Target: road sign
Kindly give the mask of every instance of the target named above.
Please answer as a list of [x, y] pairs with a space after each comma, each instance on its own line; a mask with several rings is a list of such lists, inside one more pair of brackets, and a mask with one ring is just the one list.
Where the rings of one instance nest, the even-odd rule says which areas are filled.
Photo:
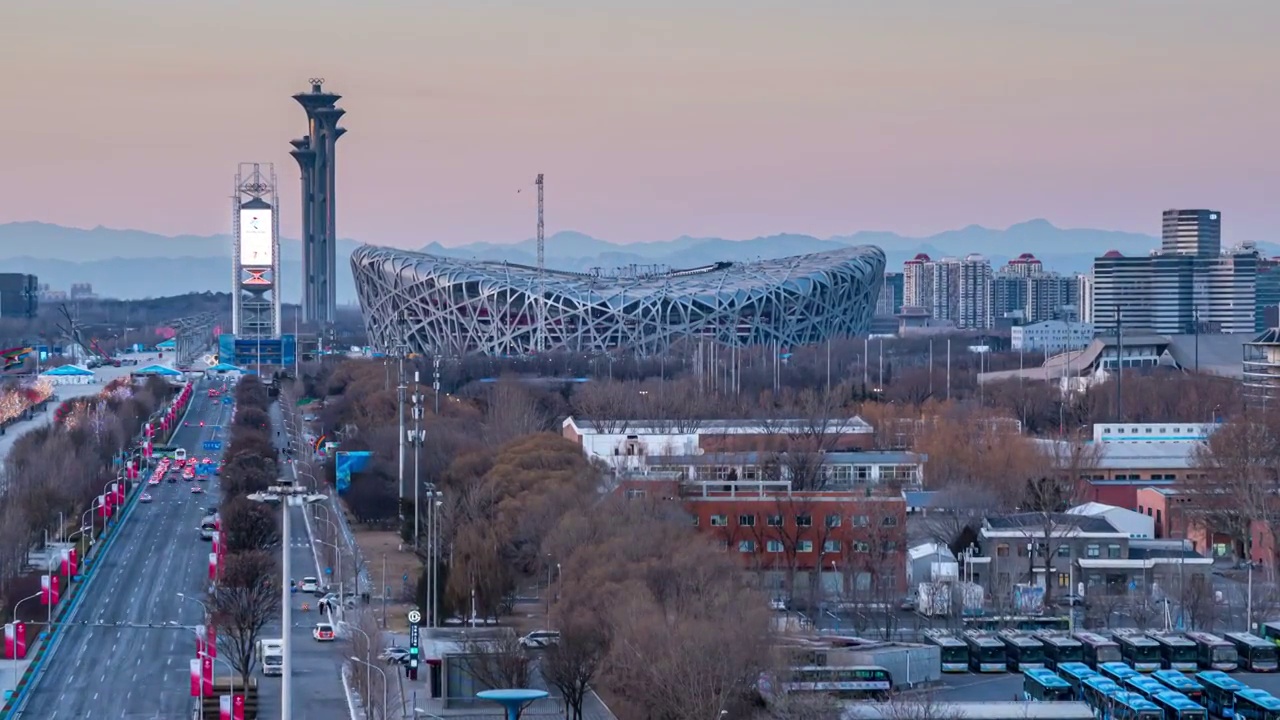
[[421, 613], [417, 610], [411, 610], [408, 614], [408, 619], [410, 624], [415, 625], [419, 624], [422, 618]]
[[222, 441], [215, 440], [213, 441], [204, 441], [202, 444], [203, 450], [208, 451], [216, 451], [221, 450], [222, 446]]
[[327, 576], [332, 575], [333, 569], [332, 571], [332, 567], [326, 567], [324, 570], [324, 574]]
[[228, 405], [232, 404], [232, 398], [230, 397], [224, 397], [222, 401], [224, 405]]

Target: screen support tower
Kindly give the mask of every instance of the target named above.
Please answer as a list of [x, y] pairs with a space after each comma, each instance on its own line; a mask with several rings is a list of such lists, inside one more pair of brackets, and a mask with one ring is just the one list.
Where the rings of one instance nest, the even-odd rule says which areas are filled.
[[337, 126], [345, 111], [335, 106], [341, 95], [323, 91], [324, 78], [311, 78], [311, 91], [292, 96], [306, 112], [309, 132], [301, 138], [291, 141], [294, 149], [290, 152], [300, 167], [302, 190], [303, 277], [302, 321], [328, 327], [334, 323], [336, 311], [335, 147], [337, 141], [347, 130]]
[[237, 170], [233, 200], [233, 333], [240, 339], [274, 339], [280, 337], [281, 301], [279, 290], [279, 219], [276, 177], [272, 163], [240, 163]]
[[545, 249], [544, 226], [544, 174], [538, 173], [535, 182], [537, 189], [537, 217], [536, 240], [537, 245], [538, 297], [537, 340], [535, 346], [540, 354], [546, 347], [546, 333], [545, 324], [547, 320], [545, 290]]

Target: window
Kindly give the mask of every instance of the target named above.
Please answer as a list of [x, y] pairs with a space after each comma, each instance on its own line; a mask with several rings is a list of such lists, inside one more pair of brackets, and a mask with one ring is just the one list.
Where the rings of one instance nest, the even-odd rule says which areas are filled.
[[725, 539], [722, 539], [717, 542], [717, 546], [719, 550], [723, 551], [727, 551], [729, 547], [729, 541]]
[[852, 468], [848, 465], [841, 464], [831, 466], [830, 471], [830, 479], [835, 482], [842, 484], [846, 484], [852, 479]]
[[710, 525], [713, 527], [726, 527], [728, 524], [728, 516], [724, 514], [717, 514], [710, 517]]
[[1070, 573], [1058, 573], [1057, 582], [1059, 588], [1069, 588], [1070, 584]]
[[1069, 558], [1071, 555], [1071, 545], [1063, 544], [1058, 546], [1056, 553], [1058, 557], [1063, 558]]
[[744, 514], [739, 516], [738, 521], [739, 526], [744, 527], [755, 527], [756, 516], [752, 514]]
[[841, 516], [838, 514], [830, 514], [826, 516], [826, 528], [837, 528], [841, 526]]
[[807, 514], [800, 514], [796, 516], [796, 523], [797, 527], [812, 527], [812, 516], [806, 513]]
[[1010, 553], [1010, 549], [1009, 545], [1005, 544], [1001, 544], [996, 546], [996, 553], [997, 557], [1009, 557]]
[[895, 516], [885, 516], [882, 521], [882, 525], [888, 527], [898, 526], [898, 518]]
[[837, 540], [826, 540], [823, 545], [823, 553], [841, 553], [841, 543]]
[[865, 515], [856, 515], [852, 517], [853, 526], [858, 527], [868, 527], [870, 523], [869, 520], [869, 516]]
[[738, 550], [742, 553], [753, 553], [756, 549], [756, 545], [754, 540], [743, 540], [738, 542]]
[[783, 520], [781, 515], [767, 515], [767, 525], [770, 527], [781, 527], [783, 524]]
[[808, 553], [813, 551], [813, 542], [809, 540], [801, 540], [796, 543], [796, 551], [799, 553]]
[[869, 552], [870, 548], [869, 544], [865, 542], [860, 541], [856, 541], [852, 543], [852, 548], [855, 553], [865, 553]]
[[699, 516], [695, 515], [694, 514], [691, 518], [692, 525], [695, 527], [699, 527]]
[[1019, 543], [1017, 547], [1017, 553], [1019, 557], [1028, 557], [1029, 550], [1026, 544]]
[[1121, 559], [1121, 546], [1117, 544], [1109, 544], [1107, 547], [1107, 557], [1110, 559]]
[[642, 489], [628, 489], [626, 492], [626, 499], [644, 499], [647, 495], [647, 491]]
[[766, 550], [770, 553], [779, 553], [783, 552], [783, 542], [776, 540], [769, 540], [766, 544]]
[[885, 552], [889, 553], [896, 552], [898, 548], [898, 543], [895, 541], [889, 540], [884, 542], [884, 548]]
[[1086, 557], [1091, 558], [1100, 558], [1100, 546], [1096, 544], [1091, 544], [1086, 547]]

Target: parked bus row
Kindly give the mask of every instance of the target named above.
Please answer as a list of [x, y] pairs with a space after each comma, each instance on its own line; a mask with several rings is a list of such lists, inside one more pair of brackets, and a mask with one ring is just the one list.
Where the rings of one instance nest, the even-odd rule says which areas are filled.
[[1271, 672], [1280, 667], [1277, 644], [1251, 633], [1228, 633], [1223, 636], [1202, 632], [1175, 633], [1165, 632], [1146, 633], [1136, 630], [1117, 630], [1109, 636], [1093, 632], [1023, 631], [1007, 629], [998, 632], [967, 630], [958, 635], [944, 630], [929, 630], [924, 633], [924, 641], [940, 648], [942, 671], [949, 673], [969, 672], [994, 673], [1044, 668], [1055, 669], [1062, 663], [1083, 663], [1094, 669], [1109, 663], [1122, 663], [1141, 673], [1152, 673], [1163, 669], [1191, 672], [1201, 670]]
[[1211, 717], [1247, 720], [1280, 720], [1280, 700], [1265, 691], [1250, 687], [1224, 672], [1216, 670], [1201, 671], [1192, 678], [1177, 670], [1166, 669], [1145, 675], [1124, 664], [1109, 663], [1096, 670], [1082, 663], [1063, 663], [1056, 671], [1045, 669], [1025, 671], [1023, 681], [1024, 698], [1029, 701], [1046, 702], [1083, 701], [1093, 709], [1097, 717], [1112, 720], [1207, 720]]

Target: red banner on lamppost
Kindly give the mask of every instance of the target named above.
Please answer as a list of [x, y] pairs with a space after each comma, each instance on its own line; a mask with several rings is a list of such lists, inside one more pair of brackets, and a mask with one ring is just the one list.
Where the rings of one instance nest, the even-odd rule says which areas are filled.
[[190, 672], [190, 697], [200, 697], [202, 689], [201, 674], [201, 661], [198, 659], [192, 659], [189, 666]]
[[204, 691], [204, 695], [210, 696], [214, 695], [213, 673], [213, 659], [205, 654], [200, 660], [201, 664], [202, 676]]

